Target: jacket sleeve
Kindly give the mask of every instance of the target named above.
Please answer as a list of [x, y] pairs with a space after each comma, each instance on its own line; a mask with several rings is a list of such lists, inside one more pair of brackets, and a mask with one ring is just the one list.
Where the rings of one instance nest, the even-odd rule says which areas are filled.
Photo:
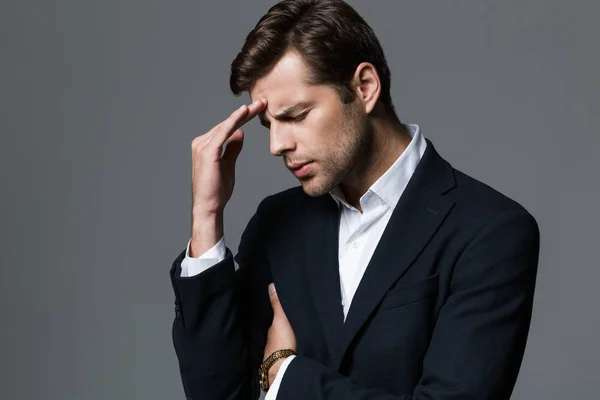
[[194, 277], [180, 277], [181, 263], [185, 256], [185, 249], [173, 262], [170, 274], [175, 296], [175, 316], [172, 328], [173, 341], [178, 360], [186, 398], [207, 400], [218, 399], [257, 399], [260, 394], [257, 375], [257, 370], [262, 360], [268, 328], [272, 322], [273, 314], [268, 295], [268, 285], [271, 281], [270, 270], [266, 260], [266, 242], [263, 229], [263, 201], [242, 234], [238, 253], [235, 259], [240, 267], [236, 272], [231, 251], [227, 249], [225, 259]]
[[430, 344], [424, 359], [422, 375], [413, 393], [393, 395], [380, 389], [365, 387], [313, 360], [299, 356], [290, 363], [279, 387], [278, 400], [305, 399], [318, 400], [465, 400], [469, 399], [486, 400], [509, 399], [520, 368], [530, 324], [539, 250], [539, 233], [536, 221], [525, 211], [520, 209], [506, 212], [484, 222], [476, 235], [462, 253], [454, 268], [449, 297], [439, 313]]

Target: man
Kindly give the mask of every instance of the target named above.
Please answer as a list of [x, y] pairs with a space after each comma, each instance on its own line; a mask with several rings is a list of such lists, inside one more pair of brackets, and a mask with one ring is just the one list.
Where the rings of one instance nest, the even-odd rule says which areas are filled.
[[[380, 43], [364, 20], [344, 1], [287, 0], [273, 6], [250, 33], [232, 66], [230, 85], [235, 95], [247, 90], [253, 102], [243, 106], [192, 143], [192, 235], [187, 247], [175, 260], [170, 272], [177, 303], [172, 335], [187, 399], [256, 399], [263, 387], [269, 399], [405, 399], [509, 399], [520, 367], [530, 323], [539, 248], [539, 232], [534, 218], [519, 204], [453, 168], [422, 135], [418, 126], [400, 123], [390, 98], [390, 75]], [[242, 235], [235, 269], [233, 256], [224, 244], [223, 213], [234, 186], [234, 164], [243, 144], [242, 124], [257, 116], [270, 132], [270, 152], [281, 157], [302, 186], [264, 198]]]

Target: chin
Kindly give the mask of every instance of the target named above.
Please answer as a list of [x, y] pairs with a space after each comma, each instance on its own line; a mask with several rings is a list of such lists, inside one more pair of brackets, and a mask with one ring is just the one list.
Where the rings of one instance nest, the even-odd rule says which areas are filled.
[[321, 196], [326, 193], [322, 193], [321, 191], [316, 191], [311, 189], [313, 188], [307, 188], [307, 186], [303, 184], [302, 186], [303, 190], [308, 196], [313, 197], [317, 197]]
[[319, 179], [315, 176], [310, 177], [310, 178], [300, 181], [304, 192], [309, 196], [314, 197], [318, 197], [324, 195], [328, 193], [332, 190], [335, 185], [331, 185], [326, 182], [319, 181]]

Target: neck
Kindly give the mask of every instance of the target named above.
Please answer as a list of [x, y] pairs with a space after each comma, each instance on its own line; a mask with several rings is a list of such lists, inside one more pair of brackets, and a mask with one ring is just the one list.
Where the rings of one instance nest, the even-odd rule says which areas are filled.
[[391, 166], [400, 156], [405, 150], [412, 139], [403, 124], [397, 118], [393, 118], [373, 118], [372, 121], [373, 136], [371, 146], [355, 170], [351, 171], [347, 176], [340, 184], [340, 188], [344, 194], [347, 202], [362, 212], [360, 205], [360, 199], [367, 191]]

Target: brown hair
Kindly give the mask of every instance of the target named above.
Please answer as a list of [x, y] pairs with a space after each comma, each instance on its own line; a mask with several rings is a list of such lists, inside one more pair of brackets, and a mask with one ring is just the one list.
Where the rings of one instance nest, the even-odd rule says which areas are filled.
[[337, 90], [341, 100], [346, 104], [353, 101], [356, 92], [350, 87], [350, 82], [358, 65], [362, 62], [369, 62], [373, 64], [379, 76], [382, 85], [380, 99], [387, 110], [394, 111], [390, 93], [390, 72], [381, 46], [372, 29], [350, 5], [340, 0], [284, 0], [271, 7], [248, 35], [242, 49], [232, 63], [231, 68], [230, 84], [232, 92], [237, 95], [250, 90], [256, 81], [268, 73], [288, 50], [298, 51], [309, 67], [310, 83], [319, 84], [330, 84]]

